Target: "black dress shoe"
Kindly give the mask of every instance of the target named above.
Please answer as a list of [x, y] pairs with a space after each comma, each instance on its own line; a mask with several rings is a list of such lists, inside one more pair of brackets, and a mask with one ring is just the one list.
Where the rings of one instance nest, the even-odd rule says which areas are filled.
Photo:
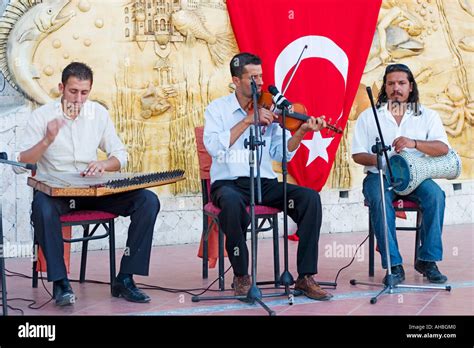
[[136, 287], [135, 283], [131, 277], [128, 277], [123, 280], [116, 279], [112, 291], [112, 295], [115, 297], [123, 297], [128, 301], [140, 303], [146, 303], [151, 301], [150, 297], [140, 289]]
[[[399, 284], [405, 280], [405, 273], [402, 265], [399, 265], [391, 267], [391, 272], [393, 281], [393, 285]], [[388, 285], [387, 274], [383, 279], [383, 284]]]
[[53, 282], [53, 296], [55, 300], [55, 305], [62, 306], [71, 305], [75, 303], [76, 298], [73, 292], [69, 282], [67, 278], [57, 281]]
[[415, 270], [427, 277], [428, 280], [432, 283], [444, 283], [446, 282], [448, 278], [440, 272], [435, 262], [429, 261], [425, 261], [417, 260], [415, 264]]

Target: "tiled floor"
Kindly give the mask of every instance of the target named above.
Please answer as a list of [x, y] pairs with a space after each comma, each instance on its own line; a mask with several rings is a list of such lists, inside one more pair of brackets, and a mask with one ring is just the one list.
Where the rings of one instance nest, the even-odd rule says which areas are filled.
[[[444, 261], [439, 263], [440, 270], [448, 276], [453, 291], [409, 289], [396, 289], [393, 294], [383, 295], [375, 306], [369, 303], [370, 297], [376, 294], [380, 288], [361, 285], [352, 286], [348, 283], [352, 279], [380, 282], [385, 273], [381, 270], [378, 253], [376, 257], [376, 273], [373, 279], [369, 278], [367, 270], [368, 243], [350, 267], [342, 271], [337, 281], [337, 289], [330, 291], [335, 295], [331, 301], [323, 302], [312, 301], [304, 297], [296, 297], [292, 306], [288, 305], [287, 296], [264, 298], [264, 302], [279, 315], [474, 315], [474, 244], [473, 239], [474, 225], [451, 225], [444, 228]], [[73, 306], [58, 309], [52, 301], [40, 309], [30, 309], [24, 301], [10, 299], [9, 304], [24, 311], [27, 315], [267, 315], [259, 305], [250, 305], [235, 300], [192, 302], [191, 295], [181, 292], [172, 293], [159, 290], [145, 290], [153, 298], [149, 304], [137, 304], [111, 297], [109, 284], [73, 283], [73, 287], [78, 299]], [[150, 277], [135, 277], [136, 281], [167, 288], [188, 289], [205, 288], [216, 278], [216, 269], [210, 269], [208, 281], [201, 279], [201, 259], [196, 257], [198, 245], [190, 245], [153, 247]], [[322, 234], [320, 239], [319, 272], [317, 279], [321, 281], [333, 281], [339, 269], [350, 261], [351, 245], [357, 245], [366, 237], [366, 233], [345, 233], [341, 234]], [[31, 279], [10, 275], [7, 279], [8, 299], [21, 298], [36, 300], [36, 306], [46, 303], [50, 298], [41, 282], [36, 290], [31, 287]], [[399, 245], [405, 260], [406, 284], [429, 284], [413, 268], [414, 233], [410, 232], [399, 232]], [[87, 279], [108, 282], [108, 251], [90, 251], [88, 259]], [[260, 280], [273, 279], [272, 239], [259, 240], [258, 275]], [[31, 261], [27, 259], [6, 259], [6, 268], [10, 271], [31, 275]], [[70, 279], [78, 279], [80, 253], [72, 253]], [[295, 266], [297, 243], [289, 242], [290, 270], [296, 278]], [[229, 271], [226, 278], [226, 287], [230, 286], [232, 275]], [[221, 292], [207, 292], [206, 296], [221, 295]], [[20, 312], [10, 310], [9, 315], [16, 315]], [[47, 288], [51, 290], [51, 284], [44, 282]], [[264, 294], [276, 290], [263, 290]], [[231, 296], [231, 290], [224, 293]]]

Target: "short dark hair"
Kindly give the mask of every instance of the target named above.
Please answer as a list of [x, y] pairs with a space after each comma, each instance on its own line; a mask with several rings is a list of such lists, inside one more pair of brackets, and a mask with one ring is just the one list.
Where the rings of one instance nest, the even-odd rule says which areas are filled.
[[91, 68], [85, 64], [80, 62], [72, 62], [65, 67], [62, 73], [62, 77], [61, 80], [63, 85], [65, 85], [69, 78], [69, 77], [73, 76], [79, 79], [80, 80], [90, 80], [92, 85], [93, 81], [93, 73]]
[[409, 108], [413, 108], [414, 114], [417, 116], [421, 114], [420, 106], [419, 101], [419, 93], [415, 79], [413, 74], [407, 65], [403, 64], [391, 64], [386, 67], [384, 76], [383, 77], [383, 84], [378, 96], [377, 104], [376, 105], [378, 109], [382, 104], [384, 104], [388, 101], [388, 97], [385, 90], [386, 84], [387, 74], [395, 72], [403, 72], [407, 74], [407, 79], [412, 85], [412, 90], [409, 95], [407, 102]]
[[253, 54], [244, 52], [236, 55], [231, 59], [230, 64], [230, 68], [231, 76], [234, 77], [238, 77], [240, 78], [244, 72], [244, 67], [251, 64], [254, 65], [261, 65], [262, 63], [261, 59], [257, 56]]

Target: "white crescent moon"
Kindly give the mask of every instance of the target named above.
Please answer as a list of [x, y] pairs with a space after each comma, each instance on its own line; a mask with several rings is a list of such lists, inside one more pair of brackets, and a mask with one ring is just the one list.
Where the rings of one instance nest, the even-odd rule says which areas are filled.
[[302, 56], [302, 60], [309, 58], [322, 58], [327, 60], [332, 63], [344, 79], [344, 85], [346, 88], [349, 60], [345, 52], [332, 40], [323, 36], [310, 35], [298, 38], [285, 47], [276, 60], [275, 65], [275, 86], [281, 91], [283, 91], [282, 85], [284, 80], [288, 73], [296, 63], [296, 60], [305, 45], [309, 45]]

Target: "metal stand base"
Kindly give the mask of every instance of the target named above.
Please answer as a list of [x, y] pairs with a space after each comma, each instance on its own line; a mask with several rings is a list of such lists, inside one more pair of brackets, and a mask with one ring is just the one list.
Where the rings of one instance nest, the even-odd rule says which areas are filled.
[[276, 293], [262, 294], [260, 289], [256, 286], [251, 286], [246, 296], [208, 296], [210, 297], [194, 296], [192, 298], [192, 302], [208, 301], [217, 300], [239, 300], [251, 304], [257, 303], [264, 309], [265, 309], [270, 316], [274, 316], [277, 314], [263, 302], [261, 298], [288, 296], [288, 304], [291, 305], [293, 304], [293, 298], [294, 294], [289, 288], [289, 287], [285, 289], [285, 292], [280, 293]]
[[373, 304], [377, 303], [378, 297], [382, 295], [387, 293], [392, 294], [394, 289], [401, 288], [425, 289], [436, 290], [440, 290], [451, 291], [451, 286], [449, 285], [438, 286], [434, 285], [418, 285], [404, 284], [388, 285], [379, 283], [365, 282], [361, 282], [353, 279], [349, 281], [351, 285], [356, 285], [361, 284], [359, 285], [378, 286], [382, 286], [383, 288], [378, 294], [370, 299], [370, 303]]

